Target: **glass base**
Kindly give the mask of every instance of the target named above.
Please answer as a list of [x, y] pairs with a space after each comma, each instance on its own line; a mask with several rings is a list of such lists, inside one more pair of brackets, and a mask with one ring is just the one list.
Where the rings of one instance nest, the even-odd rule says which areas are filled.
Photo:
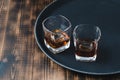
[[77, 61], [90, 62], [96, 61], [97, 54], [96, 56], [96, 54], [92, 57], [87, 57], [79, 56], [75, 54], [75, 57]]
[[51, 52], [55, 54], [58, 53], [62, 52], [70, 47], [70, 41], [64, 46], [63, 46], [59, 48], [51, 48], [53, 47], [49, 46], [49, 43], [48, 45], [45, 39], [44, 42], [46, 46]]

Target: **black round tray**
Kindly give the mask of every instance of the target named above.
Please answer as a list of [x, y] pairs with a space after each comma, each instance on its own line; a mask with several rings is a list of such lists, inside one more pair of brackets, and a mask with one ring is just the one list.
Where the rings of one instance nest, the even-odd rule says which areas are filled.
[[[52, 60], [63, 67], [67, 68], [74, 71], [82, 73], [98, 75], [106, 75], [111, 74], [120, 73], [120, 1], [114, 0], [116, 1], [108, 0], [57, 0], [59, 1], [55, 1], [48, 5], [39, 15], [36, 21], [35, 28], [35, 37], [38, 45], [43, 52]], [[73, 42], [71, 37], [71, 44], [70, 48], [63, 52], [58, 54], [54, 54], [49, 51], [46, 47], [43, 40], [44, 39], [44, 35], [42, 25], [42, 21], [47, 17], [51, 16], [52, 15], [63, 15], [67, 17], [70, 20], [72, 24], [72, 26], [73, 30], [75, 26], [79, 24], [93, 24], [99, 26], [101, 30], [102, 34], [101, 38], [99, 42], [98, 51], [98, 56], [96, 61], [90, 63], [77, 61], [75, 60]]]

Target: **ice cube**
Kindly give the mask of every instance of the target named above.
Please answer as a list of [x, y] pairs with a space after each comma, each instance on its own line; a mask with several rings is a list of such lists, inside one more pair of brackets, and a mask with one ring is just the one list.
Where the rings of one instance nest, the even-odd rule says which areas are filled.
[[93, 44], [91, 43], [81, 43], [79, 46], [79, 48], [81, 51], [90, 52], [93, 50]]
[[51, 39], [56, 43], [64, 42], [65, 41], [69, 40], [69, 37], [64, 31], [56, 29], [55, 31], [54, 29], [54, 33], [51, 35]]
[[59, 39], [64, 38], [64, 35], [60, 32], [55, 32], [55, 33], [51, 35], [51, 39], [54, 41], [58, 40]]

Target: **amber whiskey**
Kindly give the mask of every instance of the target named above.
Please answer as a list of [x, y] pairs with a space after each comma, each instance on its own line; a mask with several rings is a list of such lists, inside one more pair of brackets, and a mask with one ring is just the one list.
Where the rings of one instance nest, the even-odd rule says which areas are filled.
[[45, 33], [45, 40], [47, 44], [53, 48], [59, 48], [63, 46], [67, 45], [70, 40], [70, 37], [63, 31], [59, 29], [57, 29], [53, 31], [49, 33], [50, 32]]
[[86, 57], [92, 57], [96, 55], [97, 51], [97, 45], [95, 41], [91, 40], [78, 40], [80, 41], [76, 41], [76, 48], [75, 53], [77, 56]]

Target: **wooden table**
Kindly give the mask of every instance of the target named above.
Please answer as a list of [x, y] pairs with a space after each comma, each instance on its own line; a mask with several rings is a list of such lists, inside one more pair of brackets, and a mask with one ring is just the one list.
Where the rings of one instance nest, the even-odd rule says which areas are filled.
[[54, 0], [0, 0], [0, 80], [103, 80], [120, 80], [120, 74], [109, 75], [105, 76], [100, 76], [88, 75], [71, 71], [62, 67], [58, 65], [52, 61], [39, 49], [37, 44], [35, 40], [34, 31], [34, 27], [35, 21], [38, 15], [43, 8], [51, 2]]

